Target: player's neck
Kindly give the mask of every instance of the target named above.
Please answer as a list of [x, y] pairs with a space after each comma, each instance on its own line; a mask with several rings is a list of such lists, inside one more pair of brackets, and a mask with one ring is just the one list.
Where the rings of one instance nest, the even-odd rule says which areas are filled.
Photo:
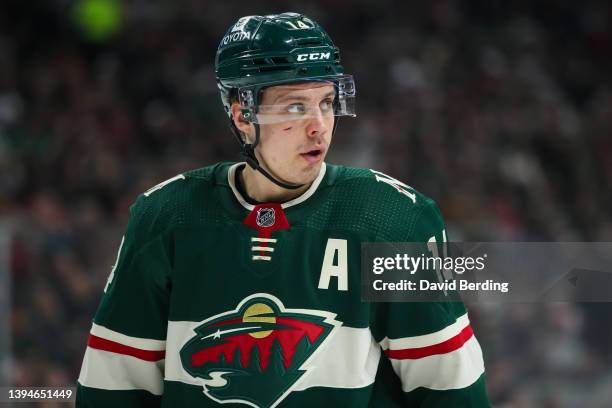
[[238, 176], [241, 178], [242, 185], [248, 197], [255, 201], [263, 203], [272, 202], [282, 203], [293, 199], [304, 193], [312, 183], [303, 186], [297, 189], [292, 190], [283, 188], [275, 184], [269, 180], [258, 171], [253, 170], [250, 166], [245, 166]]

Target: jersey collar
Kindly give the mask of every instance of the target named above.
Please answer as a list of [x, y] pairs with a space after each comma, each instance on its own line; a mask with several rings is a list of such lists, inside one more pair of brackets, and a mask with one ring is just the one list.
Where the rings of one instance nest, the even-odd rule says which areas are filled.
[[[299, 196], [291, 200], [281, 204], [281, 208], [285, 209], [301, 203], [305, 201], [313, 195], [317, 189], [324, 177], [326, 172], [326, 163], [323, 162], [318, 175], [309, 188]], [[236, 199], [245, 209], [252, 211], [255, 206], [247, 202], [237, 188], [235, 184], [235, 174], [237, 169], [247, 164], [244, 162], [239, 162], [230, 167], [227, 174], [228, 180], [227, 180]]]

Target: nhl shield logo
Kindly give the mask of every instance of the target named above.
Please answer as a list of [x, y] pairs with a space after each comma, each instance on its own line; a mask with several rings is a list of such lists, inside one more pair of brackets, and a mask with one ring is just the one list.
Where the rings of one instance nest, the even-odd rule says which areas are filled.
[[259, 227], [270, 227], [274, 225], [275, 221], [275, 208], [261, 208], [257, 210], [256, 222]]
[[240, 302], [236, 309], [222, 313], [205, 320], [194, 329], [195, 335], [181, 348], [180, 357], [183, 368], [193, 377], [200, 380], [206, 396], [219, 403], [243, 404], [256, 408], [274, 408], [290, 394], [295, 384], [308, 370], [318, 351], [322, 349], [341, 322], [335, 320], [335, 314], [325, 311], [305, 309], [287, 309], [279, 299], [269, 294], [259, 293], [250, 296]]

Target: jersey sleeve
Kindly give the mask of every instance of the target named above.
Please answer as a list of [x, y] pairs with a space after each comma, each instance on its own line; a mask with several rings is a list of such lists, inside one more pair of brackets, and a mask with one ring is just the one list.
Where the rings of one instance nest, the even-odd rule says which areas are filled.
[[166, 232], [154, 230], [153, 223], [155, 219], [146, 203], [149, 197], [142, 196], [131, 208], [128, 226], [118, 252], [117, 260], [109, 277], [102, 300], [94, 317], [80, 374], [78, 379], [76, 407], [154, 407], [160, 405], [163, 385], [169, 294], [169, 274], [171, 262], [171, 254]]
[[[380, 345], [388, 361], [381, 363], [381, 367], [390, 365], [399, 380], [397, 386], [401, 388], [401, 394], [395, 390], [389, 390], [389, 384], [398, 379], [391, 379], [383, 373], [380, 381], [387, 383], [377, 385], [397, 394], [396, 406], [425, 407], [490, 407], [486, 392], [482, 351], [478, 342], [474, 335], [465, 306], [460, 302], [388, 302], [390, 303], [372, 303], [372, 316], [370, 324], [373, 336]], [[427, 243], [432, 241], [432, 236], [439, 244], [445, 242], [444, 222], [438, 207], [433, 201], [427, 199], [411, 226], [411, 230], [387, 236], [386, 240]]]

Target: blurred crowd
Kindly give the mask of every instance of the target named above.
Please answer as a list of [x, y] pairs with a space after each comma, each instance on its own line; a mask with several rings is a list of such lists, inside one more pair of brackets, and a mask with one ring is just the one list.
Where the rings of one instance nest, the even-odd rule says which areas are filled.
[[[345, 71], [356, 76], [358, 118], [341, 120], [328, 161], [384, 171], [435, 199], [443, 210], [452, 241], [611, 241], [612, 233], [612, 8], [606, 0], [564, 1], [439, 0], [418, 2], [380, 1], [261, 1], [250, 4], [188, 0], [97, 0], [105, 20], [78, 8], [90, 0], [7, 1], [0, 4], [0, 225], [13, 236], [9, 269], [12, 282], [11, 339], [12, 343], [11, 382], [17, 385], [66, 385], [75, 383], [93, 316], [115, 257], [130, 206], [140, 192], [181, 172], [223, 160], [240, 159], [221, 106], [214, 79], [214, 52], [225, 30], [241, 15], [299, 11], [318, 20], [340, 47]], [[491, 400], [499, 407], [537, 407], [608, 406], [611, 393], [612, 306], [605, 304], [471, 304], [471, 317], [484, 351]]]

